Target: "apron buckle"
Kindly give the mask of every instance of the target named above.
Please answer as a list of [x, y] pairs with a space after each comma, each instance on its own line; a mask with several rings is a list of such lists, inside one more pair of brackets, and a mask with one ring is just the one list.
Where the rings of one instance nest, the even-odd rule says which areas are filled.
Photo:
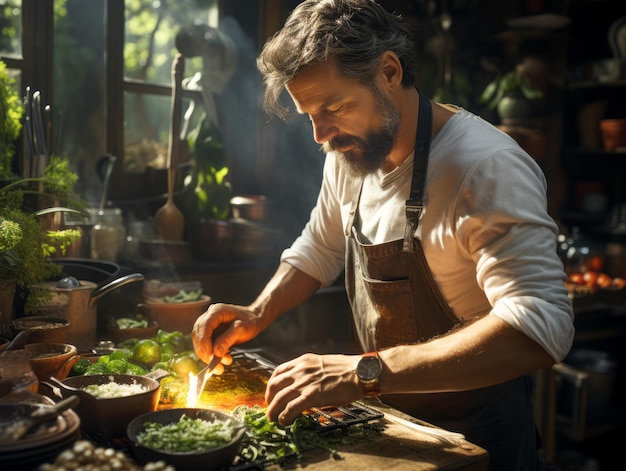
[[416, 229], [423, 210], [423, 204], [415, 203], [410, 200], [406, 200], [406, 213], [407, 223], [405, 227], [405, 231], [403, 245], [403, 251], [408, 252], [414, 252], [414, 247], [413, 240]]

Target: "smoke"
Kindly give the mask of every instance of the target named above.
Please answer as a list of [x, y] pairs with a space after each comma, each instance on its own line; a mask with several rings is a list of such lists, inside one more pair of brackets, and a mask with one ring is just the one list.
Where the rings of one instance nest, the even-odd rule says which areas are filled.
[[[231, 155], [230, 173], [235, 192], [241, 194], [263, 194], [270, 199], [275, 217], [272, 222], [284, 238], [283, 245], [288, 245], [300, 232], [307, 220], [316, 200], [320, 185], [324, 158], [324, 154], [314, 140], [310, 123], [304, 116], [294, 116], [288, 122], [269, 116], [262, 110], [263, 84], [256, 66], [257, 52], [252, 40], [248, 37], [234, 18], [228, 17], [221, 20], [220, 29], [229, 36], [237, 46], [238, 62], [236, 71], [219, 98], [221, 130], [226, 148]], [[260, 151], [263, 147], [260, 137], [269, 134], [274, 140], [275, 155], [261, 155]], [[269, 171], [262, 166], [264, 160], [270, 160]]]

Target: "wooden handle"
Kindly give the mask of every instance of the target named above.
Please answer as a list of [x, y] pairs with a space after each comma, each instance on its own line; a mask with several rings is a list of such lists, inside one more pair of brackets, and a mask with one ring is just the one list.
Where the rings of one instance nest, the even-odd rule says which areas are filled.
[[171, 70], [172, 79], [171, 119], [168, 155], [167, 163], [168, 169], [175, 169], [178, 162], [178, 155], [180, 147], [180, 136], [182, 116], [182, 83], [185, 66], [185, 60], [182, 54], [177, 54], [172, 63], [172, 72]]

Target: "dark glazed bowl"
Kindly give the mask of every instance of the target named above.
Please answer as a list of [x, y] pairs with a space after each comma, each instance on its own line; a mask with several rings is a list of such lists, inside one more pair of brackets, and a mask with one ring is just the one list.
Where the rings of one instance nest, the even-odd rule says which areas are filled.
[[[143, 464], [162, 460], [180, 470], [188, 469], [209, 471], [226, 469], [231, 465], [238, 454], [244, 437], [246, 428], [241, 422], [229, 415], [215, 410], [191, 408], [173, 408], [144, 414], [133, 419], [127, 427], [127, 436], [132, 444], [132, 451], [138, 461]], [[192, 419], [200, 419], [210, 421], [216, 420], [221, 421], [231, 420], [238, 424], [231, 441], [222, 446], [199, 452], [176, 452], [150, 448], [139, 443], [138, 436], [143, 430], [146, 423], [153, 422], [165, 425], [177, 422], [184, 415]]]

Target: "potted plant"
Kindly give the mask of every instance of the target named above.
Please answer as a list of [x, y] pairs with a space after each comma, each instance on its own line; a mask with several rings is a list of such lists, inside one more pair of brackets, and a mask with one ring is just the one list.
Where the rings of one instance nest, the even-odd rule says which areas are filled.
[[489, 82], [479, 97], [479, 103], [487, 105], [491, 109], [496, 109], [498, 115], [503, 122], [514, 119], [521, 119], [530, 117], [532, 113], [532, 101], [543, 97], [543, 91], [533, 85], [525, 73], [523, 68], [518, 65], [514, 70], [504, 73], [499, 72], [493, 80]]
[[[32, 313], [38, 304], [48, 296], [47, 291], [36, 289], [42, 282], [60, 273], [61, 266], [49, 260], [49, 256], [62, 254], [67, 247], [81, 236], [81, 231], [74, 229], [48, 229], [43, 222], [43, 218], [51, 214], [65, 211], [78, 212], [84, 204], [72, 193], [73, 186], [78, 177], [70, 170], [67, 158], [52, 156], [40, 178], [23, 178], [12, 171], [12, 162], [15, 152], [15, 142], [22, 129], [23, 106], [19, 99], [14, 80], [9, 77], [5, 64], [0, 61], [0, 278], [11, 299], [11, 287], [20, 289], [26, 300], [24, 310]], [[2, 325], [11, 320], [12, 314], [10, 307], [0, 308]], [[66, 206], [52, 205], [63, 201]]]
[[219, 129], [204, 117], [189, 138], [189, 146], [192, 157], [192, 168], [177, 199], [177, 203], [184, 214], [188, 229], [188, 237], [195, 255], [202, 259], [228, 258], [234, 234], [234, 227], [229, 220], [231, 213], [230, 199], [233, 195], [232, 184], [227, 180], [229, 169], [226, 164], [226, 155], [224, 151], [222, 139]]

